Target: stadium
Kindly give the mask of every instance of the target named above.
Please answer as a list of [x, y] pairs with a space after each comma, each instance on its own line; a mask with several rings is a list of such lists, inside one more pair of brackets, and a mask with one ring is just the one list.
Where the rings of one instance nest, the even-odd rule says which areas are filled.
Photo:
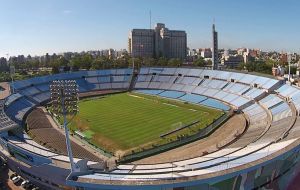
[[[10, 84], [12, 93], [0, 101], [0, 155], [11, 169], [45, 189], [76, 189], [92, 190], [101, 189], [105, 190], [122, 189], [185, 190], [204, 189], [285, 189], [299, 163], [300, 137], [300, 89], [283, 81], [268, 77], [236, 72], [198, 68], [165, 68], [143, 67], [137, 70], [130, 68], [64, 73], [18, 81]], [[69, 117], [70, 136], [74, 159], [78, 170], [71, 172], [69, 158], [67, 154], [64, 132], [61, 127], [61, 118], [51, 112], [50, 84], [55, 80], [75, 80], [79, 90], [79, 113], [73, 118]]]

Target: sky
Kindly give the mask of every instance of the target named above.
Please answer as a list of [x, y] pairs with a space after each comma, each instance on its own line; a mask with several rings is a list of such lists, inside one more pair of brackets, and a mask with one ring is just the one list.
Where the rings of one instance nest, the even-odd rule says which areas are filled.
[[0, 56], [13, 55], [42, 55], [46, 53], [59, 53], [69, 51], [82, 51], [106, 49], [110, 48], [117, 49], [127, 49], [127, 43], [129, 31], [134, 28], [150, 28], [150, 9], [152, 17], [152, 29], [157, 22], [165, 23], [167, 28], [187, 31], [188, 47], [193, 48], [211, 47], [211, 26], [214, 21], [219, 35], [219, 48], [236, 48], [241, 47], [256, 48], [268, 51], [300, 52], [300, 0], [253, 0], [249, 1], [241, 0], [25, 0], [0, 0]]

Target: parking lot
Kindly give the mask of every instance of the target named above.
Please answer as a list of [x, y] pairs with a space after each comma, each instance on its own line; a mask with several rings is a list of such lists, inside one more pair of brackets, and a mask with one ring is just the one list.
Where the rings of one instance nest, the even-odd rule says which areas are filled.
[[0, 159], [0, 189], [3, 190], [38, 190], [39, 188], [35, 186], [27, 180], [23, 179], [23, 178], [12, 171], [10, 170], [9, 169], [4, 162]]
[[20, 190], [21, 188], [13, 184], [13, 183], [9, 178], [10, 171], [9, 170], [6, 165], [2, 164], [4, 163], [0, 161], [1, 162], [0, 169], [1, 173], [0, 171], [0, 189], [7, 190], [5, 189], [14, 190]]

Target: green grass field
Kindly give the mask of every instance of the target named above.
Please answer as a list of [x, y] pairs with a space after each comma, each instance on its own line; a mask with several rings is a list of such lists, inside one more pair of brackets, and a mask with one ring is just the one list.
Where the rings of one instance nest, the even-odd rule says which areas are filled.
[[[79, 104], [79, 113], [72, 121], [70, 125], [72, 130], [78, 130], [84, 133], [91, 142], [111, 152], [119, 150], [123, 151], [132, 149], [145, 145], [158, 142], [163, 139], [159, 136], [162, 134], [178, 128], [180, 125], [189, 124], [196, 120], [200, 120], [200, 123], [194, 129], [202, 128], [213, 122], [213, 120], [221, 116], [224, 112], [190, 104], [186, 104], [178, 101], [173, 101], [166, 99], [134, 93], [123, 93], [121, 94], [110, 95], [89, 99], [81, 100]], [[181, 130], [174, 135], [190, 133], [193, 128]]]

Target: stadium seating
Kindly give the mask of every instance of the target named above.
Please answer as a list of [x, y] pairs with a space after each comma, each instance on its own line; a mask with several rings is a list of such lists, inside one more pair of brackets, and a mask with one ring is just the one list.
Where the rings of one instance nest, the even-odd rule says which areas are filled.
[[163, 92], [163, 90], [137, 90], [134, 92], [145, 93], [143, 94], [157, 95]]
[[231, 78], [231, 75], [234, 73], [229, 72], [219, 71], [215, 72], [217, 73], [213, 78], [227, 81], [227, 80]]
[[199, 103], [207, 99], [207, 97], [199, 95], [191, 94], [186, 94], [178, 99], [180, 99], [180, 100], [189, 102], [194, 103], [194, 104]]
[[300, 111], [300, 92], [298, 87], [297, 89], [297, 87], [286, 84], [279, 88], [280, 89], [275, 90], [278, 94], [279, 95], [285, 98], [287, 98], [291, 100], [294, 104], [297, 110]]
[[219, 80], [215, 80], [205, 79], [201, 84], [201, 86], [210, 88], [221, 89], [225, 86], [226, 86], [228, 82], [226, 81]]
[[[65, 142], [65, 138], [63, 134], [56, 129], [53, 128], [45, 113], [44, 112], [41, 108], [36, 109], [30, 113], [27, 119], [28, 133], [32, 136], [35, 141], [58, 153], [63, 155], [67, 155], [67, 151]], [[98, 157], [95, 156], [82, 147], [77, 144], [73, 142], [72, 142], [71, 146], [72, 146], [73, 153], [76, 158], [87, 158], [90, 160], [96, 161], [100, 161]]]
[[50, 92], [48, 91], [49, 92], [45, 91], [47, 92], [37, 94], [37, 95], [32, 96], [32, 98], [36, 101], [41, 104], [42, 103], [50, 99]]
[[261, 89], [253, 88], [251, 89], [244, 94], [244, 96], [245, 96], [254, 100], [255, 99], [256, 99], [262, 96], [263, 94], [264, 96], [265, 91]]
[[7, 116], [4, 111], [5, 101], [6, 100], [0, 100], [0, 133], [6, 131], [13, 129], [18, 127], [18, 125]]
[[286, 102], [283, 102], [283, 103], [276, 106], [271, 109], [270, 110], [273, 116], [273, 121], [276, 121], [281, 120], [288, 117], [292, 116], [292, 112], [289, 106]]
[[214, 99], [209, 98], [199, 103], [201, 105], [207, 106], [210, 107], [217, 109], [228, 111], [230, 108], [230, 107], [224, 104], [219, 101]]
[[21, 125], [23, 120], [23, 118], [27, 112], [29, 112], [35, 105], [35, 104], [24, 97], [23, 97], [19, 99], [10, 104], [8, 108], [7, 107], [6, 112], [10, 117], [10, 118], [16, 122]]
[[277, 95], [271, 94], [261, 100], [259, 101], [262, 105], [268, 109], [279, 104], [283, 102], [283, 100], [276, 96]]
[[50, 91], [50, 88], [48, 83], [44, 83], [42, 84], [34, 86], [39, 90], [39, 91], [44, 92]]
[[8, 97], [7, 98], [5, 102], [5, 106], [8, 106], [13, 102], [22, 97], [23, 96], [19, 93], [14, 93], [16, 94], [13, 94]]
[[246, 91], [250, 89], [250, 86], [248, 86], [241, 84], [235, 83], [231, 83], [222, 90], [230, 92], [241, 95], [246, 92]]
[[172, 91], [165, 91], [159, 94], [159, 95], [164, 97], [176, 99], [186, 94], [184, 92]]
[[[215, 152], [189, 159], [185, 159], [178, 161], [153, 164], [120, 164], [117, 169], [109, 173], [98, 171], [78, 175], [78, 181], [103, 180], [113, 181], [117, 183], [138, 181], [139, 182], [164, 180], [185, 179], [197, 176], [222, 172], [232, 171], [236, 168], [250, 163], [251, 167], [256, 167], [253, 163], [259, 160], [264, 164], [271, 161], [267, 158], [275, 153], [282, 151], [298, 139], [300, 134], [300, 122], [293, 107], [300, 110], [300, 90], [296, 87], [285, 84], [281, 86], [281, 82], [274, 79], [246, 74], [223, 71], [215, 71], [203, 69], [175, 68], [141, 68], [134, 88], [135, 92], [170, 98], [227, 111], [230, 110], [230, 106], [240, 110], [245, 116], [249, 124], [247, 130], [233, 142], [229, 145]], [[67, 79], [74, 78], [77, 82], [81, 92], [87, 92], [95, 90], [128, 88], [131, 77], [132, 69], [114, 70], [91, 71], [44, 77], [40, 83], [38, 79], [33, 79], [26, 81], [17, 81], [15, 87], [20, 94], [8, 98], [6, 111], [0, 101], [0, 120], [1, 128], [5, 125], [17, 125], [7, 117], [5, 113], [11, 118], [20, 124], [24, 116], [35, 104], [30, 98], [40, 103], [49, 99], [48, 85], [54, 78]], [[28, 132], [34, 136], [34, 140], [44, 143], [48, 149], [43, 149], [24, 139], [24, 143], [18, 144], [24, 148], [33, 147], [39, 150], [40, 155], [50, 155], [54, 158], [59, 156], [59, 154], [66, 155], [66, 148], [63, 142], [64, 137], [53, 128], [41, 110], [35, 109], [26, 120], [31, 124]], [[94, 156], [78, 145], [71, 143], [76, 157], [97, 160]], [[12, 143], [17, 141], [11, 137], [7, 140]], [[273, 89], [277, 93], [272, 95]], [[55, 149], [56, 153], [50, 152]]]
[[[223, 71], [215, 71], [199, 69], [188, 69], [180, 68], [176, 69], [172, 68], [141, 68], [137, 81], [135, 85], [135, 89], [157, 89], [179, 91], [202, 95], [220, 100], [232, 105], [235, 109], [241, 109], [251, 102], [251, 100], [255, 100], [260, 98], [264, 95], [266, 91], [273, 89], [279, 86], [280, 82], [273, 79], [238, 73], [234, 73]], [[252, 87], [256, 85], [261, 88]], [[233, 82], [227, 82], [229, 81], [235, 81]]]
[[30, 87], [23, 89], [20, 93], [26, 96], [30, 96], [33, 95], [40, 93], [40, 92], [37, 88], [33, 87]]
[[[14, 87], [20, 96], [25, 96], [30, 100], [40, 104], [45, 102], [50, 99], [49, 90], [49, 86], [53, 80], [75, 80], [78, 86], [80, 92], [86, 92], [98, 90], [119, 89], [128, 89], [131, 81], [132, 69], [114, 69], [112, 70], [88, 71], [82, 71], [71, 73], [63, 73], [49, 76], [39, 77], [21, 81], [17, 81], [14, 83]], [[8, 103], [14, 101], [14, 96], [16, 100], [17, 95], [12, 95], [8, 98], [12, 100], [7, 102]]]
[[135, 92], [152, 95], [157, 95], [163, 97], [184, 101], [196, 104], [199, 104], [216, 109], [227, 111], [231, 108], [230, 107], [219, 101], [214, 99], [208, 98], [208, 97], [196, 94], [187, 94], [183, 92], [173, 91], [153, 90], [135, 90]]

